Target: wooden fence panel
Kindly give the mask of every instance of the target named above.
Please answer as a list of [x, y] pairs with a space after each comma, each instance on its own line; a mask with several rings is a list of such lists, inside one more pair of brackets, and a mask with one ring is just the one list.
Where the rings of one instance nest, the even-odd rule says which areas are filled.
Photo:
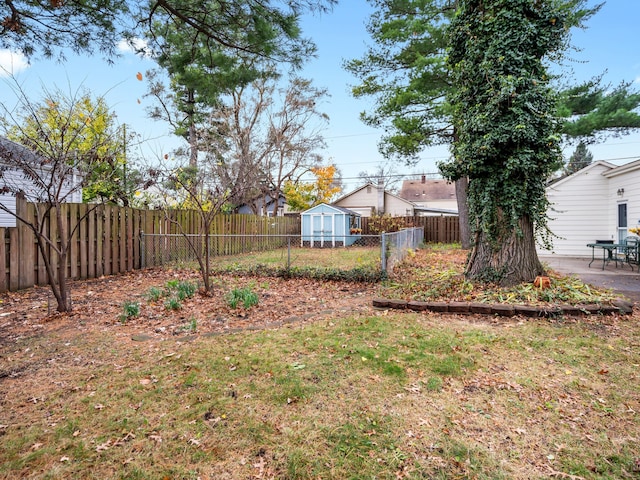
[[98, 255], [97, 250], [97, 239], [96, 235], [97, 229], [96, 223], [97, 209], [93, 209], [89, 212], [87, 212], [87, 228], [88, 232], [87, 247], [87, 278], [93, 278], [100, 276], [97, 272]]
[[111, 228], [107, 221], [106, 207], [104, 205], [100, 205], [96, 210], [96, 276], [99, 277], [110, 274], [105, 271], [105, 258], [109, 258], [105, 256], [105, 245], [109, 243], [105, 240], [111, 233]]
[[[460, 243], [459, 221], [458, 216], [410, 216], [408, 217], [400, 217], [394, 218], [395, 221], [408, 226], [424, 227], [424, 243]], [[370, 223], [372, 218], [366, 217], [362, 217], [361, 223], [364, 235], [380, 232], [372, 232]]]
[[[36, 240], [33, 240], [37, 243], [35, 247], [37, 251], [37, 264], [36, 268], [37, 272], [37, 285], [48, 285], [49, 281], [48, 275], [42, 252], [38, 245]], [[38, 214], [37, 205], [33, 204], [29, 204], [34, 216], [33, 219]], [[44, 222], [48, 229], [48, 221], [48, 220]]]
[[135, 253], [134, 249], [135, 239], [135, 218], [134, 211], [130, 208], [125, 209], [128, 221], [127, 222], [126, 238], [127, 246], [126, 248], [127, 254], [127, 261], [126, 270], [130, 271], [134, 269], [135, 259]]
[[88, 204], [79, 204], [78, 214], [79, 216], [79, 222], [78, 236], [79, 240], [78, 244], [79, 248], [79, 268], [78, 273], [80, 279], [86, 279], [88, 275], [88, 221], [87, 214]]
[[109, 240], [111, 252], [111, 267], [110, 274], [115, 274], [119, 272], [119, 246], [118, 242], [119, 228], [119, 220], [118, 209], [115, 207], [109, 207], [110, 209], [111, 230]]
[[19, 231], [18, 227], [9, 228], [9, 289], [12, 291], [18, 290], [20, 286], [19, 253], [19, 249], [15, 247], [20, 246]]
[[[18, 222], [18, 244], [20, 247], [18, 254], [18, 284], [19, 288], [26, 288], [34, 285], [35, 281], [35, 271], [34, 267], [36, 263], [35, 247], [35, 239], [32, 231], [24, 222]], [[17, 215], [29, 221], [33, 220], [29, 207], [26, 202], [21, 201], [16, 203], [16, 209]]]
[[80, 269], [79, 264], [80, 255], [79, 246], [79, 204], [68, 204], [69, 216], [69, 225], [68, 225], [70, 237], [70, 245], [69, 254], [70, 264], [69, 279], [77, 279], [80, 277], [79, 273]]
[[119, 258], [119, 272], [123, 273], [127, 271], [127, 257], [128, 253], [127, 244], [127, 209], [122, 207], [119, 211], [119, 234], [117, 238], [118, 242], [120, 255]]
[[58, 219], [55, 214], [55, 211], [52, 211], [49, 217], [48, 222], [48, 228], [45, 228], [45, 231], [47, 231], [53, 245], [47, 245], [48, 253], [51, 263], [52, 267], [52, 274], [57, 281], [58, 275], [57, 269], [55, 267], [58, 262], [58, 255], [54, 245], [57, 247], [59, 244], [59, 240]]

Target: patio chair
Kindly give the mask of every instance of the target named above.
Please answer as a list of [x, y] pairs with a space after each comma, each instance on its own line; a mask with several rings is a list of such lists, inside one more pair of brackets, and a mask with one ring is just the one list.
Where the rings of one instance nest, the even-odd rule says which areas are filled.
[[624, 246], [621, 253], [622, 253], [624, 257], [624, 261], [628, 263], [632, 269], [634, 264], [640, 268], [640, 237], [634, 236], [630, 236], [625, 238], [623, 242]]

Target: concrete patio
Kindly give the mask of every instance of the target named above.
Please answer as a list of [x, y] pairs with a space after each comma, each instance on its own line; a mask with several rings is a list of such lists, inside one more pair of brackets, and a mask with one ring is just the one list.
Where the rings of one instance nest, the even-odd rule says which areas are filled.
[[596, 286], [610, 289], [624, 295], [636, 303], [640, 303], [640, 273], [636, 264], [632, 266], [621, 262], [610, 262], [605, 264], [603, 269], [603, 263], [600, 258], [596, 258], [589, 268], [591, 257], [569, 257], [553, 255], [539, 255], [541, 262], [559, 273], [575, 275], [584, 282]]

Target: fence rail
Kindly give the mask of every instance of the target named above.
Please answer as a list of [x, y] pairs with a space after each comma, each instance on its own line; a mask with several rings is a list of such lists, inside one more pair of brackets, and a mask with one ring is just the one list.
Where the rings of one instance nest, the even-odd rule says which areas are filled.
[[[196, 211], [175, 211], [145, 210], [104, 205], [78, 204], [64, 204], [62, 208], [62, 225], [58, 225], [54, 216], [47, 216], [43, 224], [44, 231], [48, 238], [59, 242], [60, 232], [71, 232], [67, 268], [68, 279], [85, 279], [120, 273], [161, 263], [150, 263], [149, 258], [157, 258], [154, 245], [148, 246], [142, 240], [147, 235], [178, 235], [183, 232], [195, 235], [202, 234], [200, 217]], [[13, 291], [37, 285], [47, 285], [48, 280], [42, 256], [38, 249], [35, 235], [26, 224], [19, 222], [17, 227], [0, 228], [0, 291]], [[277, 236], [300, 235], [300, 217], [263, 217], [239, 214], [235, 215], [220, 215], [213, 220], [211, 234], [217, 236], [216, 248], [228, 254], [245, 250], [250, 247], [256, 249], [261, 245], [274, 247]], [[458, 217], [402, 217], [407, 225], [423, 227], [423, 241], [448, 243], [459, 241]], [[18, 214], [27, 219], [34, 219], [38, 208], [42, 211], [42, 205], [37, 205], [18, 199], [16, 207]], [[363, 218], [363, 238], [369, 234], [367, 218]], [[234, 239], [227, 238], [226, 235], [234, 235]]]

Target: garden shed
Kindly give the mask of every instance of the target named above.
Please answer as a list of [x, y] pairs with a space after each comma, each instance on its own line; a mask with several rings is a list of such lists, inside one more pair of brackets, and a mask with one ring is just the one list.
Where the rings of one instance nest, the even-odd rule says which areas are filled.
[[361, 216], [357, 213], [342, 207], [334, 206], [322, 203], [307, 210], [301, 213], [301, 242], [302, 246], [318, 247], [323, 248], [329, 247], [348, 246], [356, 242], [361, 236]]

